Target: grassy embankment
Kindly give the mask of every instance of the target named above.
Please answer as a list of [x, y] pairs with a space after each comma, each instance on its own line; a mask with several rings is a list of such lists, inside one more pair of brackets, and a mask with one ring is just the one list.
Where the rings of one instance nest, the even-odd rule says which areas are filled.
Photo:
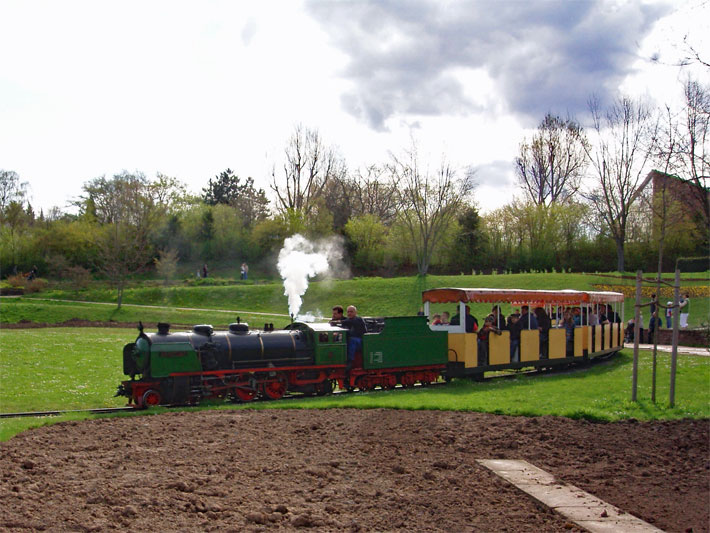
[[[24, 320], [36, 322], [58, 323], [72, 318], [121, 322], [162, 321], [178, 324], [210, 323], [219, 328], [236, 320], [237, 315], [254, 326], [273, 321], [279, 327], [288, 321], [287, 302], [280, 282], [256, 284], [243, 284], [211, 286], [160, 286], [134, 287], [127, 289], [124, 295], [124, 305], [119, 311], [113, 305], [89, 306], [38, 300], [37, 298], [115, 303], [115, 292], [107, 288], [91, 289], [77, 291], [53, 290], [18, 299], [3, 299], [0, 315], [0, 323], [14, 323]], [[337, 303], [344, 305], [354, 304], [366, 316], [390, 316], [416, 313], [421, 305], [421, 290], [438, 287], [474, 287], [593, 290], [597, 288], [618, 289], [624, 286], [627, 294], [633, 294], [634, 281], [617, 279], [589, 274], [531, 274], [460, 276], [428, 276], [423, 279], [414, 277], [386, 279], [376, 278], [313, 282], [305, 295], [301, 312], [329, 317], [331, 306]], [[682, 288], [694, 290], [690, 320], [691, 328], [710, 320], [710, 296], [706, 282], [685, 281]], [[473, 305], [473, 313], [480, 318], [490, 312], [490, 304]], [[625, 305], [625, 320], [633, 316], [633, 297], [627, 297]], [[708, 278], [707, 274], [692, 274], [685, 274], [684, 278]], [[146, 309], [145, 305], [161, 306], [161, 309]], [[187, 311], [188, 308], [215, 311]]]

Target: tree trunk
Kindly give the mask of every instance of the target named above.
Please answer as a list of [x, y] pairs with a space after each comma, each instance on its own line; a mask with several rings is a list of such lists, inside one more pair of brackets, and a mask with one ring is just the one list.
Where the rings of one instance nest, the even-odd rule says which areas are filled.
[[624, 241], [620, 239], [616, 239], [617, 257], [617, 272], [623, 273], [625, 268], [624, 261]]
[[118, 292], [117, 297], [117, 309], [120, 309], [122, 304], [122, 300], [124, 287], [124, 281], [120, 280], [117, 287]]

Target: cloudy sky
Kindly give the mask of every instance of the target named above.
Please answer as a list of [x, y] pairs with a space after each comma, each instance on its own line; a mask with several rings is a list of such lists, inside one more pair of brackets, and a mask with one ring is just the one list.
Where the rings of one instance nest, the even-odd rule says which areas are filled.
[[[138, 170], [153, 178], [158, 171], [181, 180], [196, 194], [216, 174], [228, 167], [267, 190], [272, 169], [280, 170], [285, 144], [298, 123], [319, 131], [326, 144], [336, 146], [351, 168], [383, 162], [416, 139], [424, 156], [436, 165], [443, 155], [458, 168], [474, 167], [478, 173], [477, 203], [485, 212], [509, 202], [516, 190], [512, 162], [522, 138], [529, 136], [548, 111], [583, 121], [591, 93], [607, 102], [622, 91], [667, 103], [679, 97], [683, 78], [694, 69], [674, 66], [687, 52], [684, 37], [708, 60], [707, 22], [710, 17], [709, 0], [670, 1], [498, 0], [442, 1], [164, 1], [62, 1], [0, 0], [0, 169], [16, 171], [29, 185], [34, 209], [63, 208], [81, 193], [82, 184], [94, 177]], [[708, 68], [695, 73], [707, 77]]]

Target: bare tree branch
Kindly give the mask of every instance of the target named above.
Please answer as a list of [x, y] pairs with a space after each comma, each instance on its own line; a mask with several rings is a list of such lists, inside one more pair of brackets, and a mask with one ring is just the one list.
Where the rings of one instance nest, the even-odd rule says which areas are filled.
[[545, 205], [570, 199], [579, 190], [580, 182], [587, 165], [585, 148], [588, 142], [580, 125], [571, 119], [563, 120], [559, 117], [547, 114], [530, 142], [524, 141], [520, 147], [520, 155], [515, 160], [518, 179], [531, 201], [538, 205]]
[[637, 102], [627, 97], [622, 97], [606, 110], [602, 110], [598, 101], [592, 97], [589, 102], [595, 136], [595, 144], [585, 148], [588, 159], [594, 171], [595, 183], [585, 194], [608, 229], [617, 246], [617, 271], [624, 272], [624, 246], [627, 236], [628, 223], [633, 204], [642, 190], [643, 178], [650, 155], [650, 144], [655, 135], [655, 128], [651, 108], [641, 102]]

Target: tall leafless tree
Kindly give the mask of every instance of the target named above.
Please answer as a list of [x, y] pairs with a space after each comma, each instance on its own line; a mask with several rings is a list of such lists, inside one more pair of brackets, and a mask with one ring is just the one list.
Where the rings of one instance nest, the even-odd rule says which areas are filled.
[[285, 152], [285, 162], [283, 168], [283, 179], [277, 179], [275, 171], [272, 175], [271, 189], [276, 193], [279, 207], [282, 211], [293, 210], [301, 212], [307, 217], [316, 208], [317, 200], [322, 197], [324, 189], [330, 179], [343, 178], [347, 173], [344, 160], [339, 156], [334, 148], [325, 146], [317, 130], [313, 130], [297, 125], [288, 143]]
[[358, 171], [354, 178], [355, 186], [355, 200], [354, 213], [359, 216], [369, 214], [373, 215], [386, 225], [392, 224], [397, 214], [397, 193], [398, 183], [391, 173], [388, 175], [387, 168], [383, 166], [372, 165], [363, 170]]
[[545, 205], [570, 199], [579, 189], [581, 179], [588, 164], [585, 151], [588, 147], [588, 142], [581, 126], [575, 121], [569, 118], [564, 120], [559, 117], [548, 113], [542, 121], [530, 142], [524, 141], [520, 147], [520, 154], [515, 160], [517, 177], [530, 200], [538, 205]]
[[687, 80], [684, 89], [684, 107], [675, 121], [670, 115], [668, 128], [672, 130], [675, 142], [667, 142], [660, 155], [669, 160], [669, 171], [693, 187], [689, 188], [701, 218], [699, 226], [704, 233], [706, 241], [710, 239], [710, 196], [707, 189], [710, 184], [710, 86], [701, 84], [695, 80]]
[[651, 108], [646, 103], [623, 96], [605, 110], [601, 109], [600, 103], [594, 98], [590, 99], [589, 105], [593, 121], [594, 142], [585, 150], [593, 171], [594, 183], [585, 193], [585, 197], [589, 200], [617, 245], [617, 271], [624, 272], [624, 251], [630, 214], [634, 204], [647, 182], [643, 180], [651, 154], [650, 146], [655, 134], [654, 116]]
[[391, 162], [388, 168], [392, 180], [398, 183], [397, 196], [400, 217], [407, 229], [415, 255], [419, 274], [426, 275], [435, 249], [444, 232], [466, 202], [474, 187], [473, 174], [469, 171], [462, 177], [458, 177], [456, 172], [446, 161], [442, 161], [436, 171], [431, 172], [428, 167], [422, 165], [418, 155], [417, 148], [414, 146], [401, 156], [391, 155]]

